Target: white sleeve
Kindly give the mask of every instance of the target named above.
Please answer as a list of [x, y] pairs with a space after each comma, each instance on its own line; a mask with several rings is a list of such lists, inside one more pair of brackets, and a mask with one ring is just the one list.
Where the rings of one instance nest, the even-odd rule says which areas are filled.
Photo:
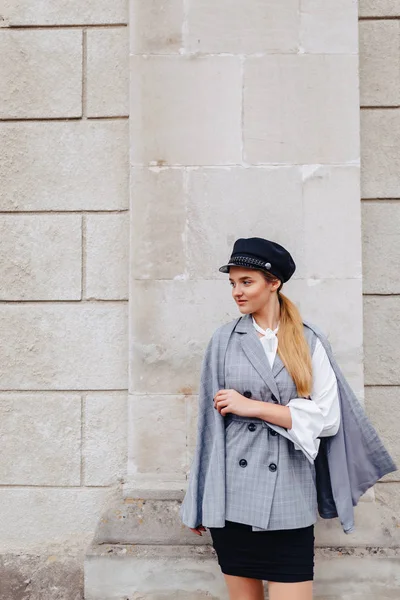
[[340, 423], [340, 407], [336, 376], [333, 370], [326, 352], [318, 338], [312, 358], [313, 382], [312, 387], [311, 400], [303, 398], [294, 398], [286, 405], [290, 408], [292, 420], [292, 428], [287, 431], [297, 450], [303, 450], [314, 459], [317, 455], [320, 443], [319, 437], [333, 436], [337, 433]]

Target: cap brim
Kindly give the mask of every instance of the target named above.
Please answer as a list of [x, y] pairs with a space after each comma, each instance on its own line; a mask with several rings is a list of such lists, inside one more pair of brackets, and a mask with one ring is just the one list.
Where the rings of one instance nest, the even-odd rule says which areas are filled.
[[219, 268], [219, 271], [223, 273], [229, 273], [229, 269], [231, 266], [240, 267], [247, 269], [260, 270], [266, 270], [259, 266], [243, 265], [235, 263], [229, 263], [226, 265], [224, 265]]

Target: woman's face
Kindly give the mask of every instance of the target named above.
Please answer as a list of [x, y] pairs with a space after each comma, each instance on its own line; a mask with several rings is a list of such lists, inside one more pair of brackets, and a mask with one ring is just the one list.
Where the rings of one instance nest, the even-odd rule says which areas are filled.
[[230, 267], [229, 275], [229, 279], [232, 290], [232, 295], [239, 308], [241, 313], [246, 314], [256, 312], [263, 308], [271, 299], [271, 295], [275, 293], [280, 284], [279, 280], [268, 282], [264, 277], [261, 272], [253, 269], [247, 269], [240, 266]]

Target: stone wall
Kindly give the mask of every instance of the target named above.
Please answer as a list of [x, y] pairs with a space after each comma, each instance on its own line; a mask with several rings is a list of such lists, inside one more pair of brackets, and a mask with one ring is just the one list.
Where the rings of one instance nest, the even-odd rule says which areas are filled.
[[100, 515], [111, 500], [119, 495], [126, 468], [127, 327], [128, 271], [129, 236], [128, 231], [128, 55], [127, 4], [125, 0], [53, 1], [4, 0], [0, 10], [0, 328], [0, 430], [1, 448], [0, 475], [0, 600], [35, 598], [76, 600], [81, 597], [83, 553], [91, 539]]
[[[395, 460], [400, 466], [400, 445], [398, 431], [398, 424], [400, 420], [400, 365], [399, 344], [400, 284], [399, 271], [400, 247], [400, 2], [393, 0], [361, 0], [359, 10], [360, 66], [362, 222], [363, 244], [364, 343], [365, 362], [366, 406], [369, 414]], [[396, 515], [400, 509], [400, 470], [386, 476], [375, 488], [377, 497], [390, 506]]]

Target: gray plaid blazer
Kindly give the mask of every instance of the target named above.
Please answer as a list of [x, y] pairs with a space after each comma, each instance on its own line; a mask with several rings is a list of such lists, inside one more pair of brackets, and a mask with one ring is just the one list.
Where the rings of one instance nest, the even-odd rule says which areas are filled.
[[224, 417], [214, 408], [213, 399], [218, 390], [225, 388], [236, 389], [239, 393], [250, 392], [254, 399], [285, 404], [297, 395], [296, 387], [277, 354], [272, 371], [248, 314], [217, 328], [206, 349], [201, 370], [196, 448], [190, 470], [188, 486], [180, 511], [182, 522], [190, 528], [202, 524], [207, 527], [224, 527], [226, 519], [251, 524], [254, 531], [303, 527], [316, 522], [317, 510], [322, 518], [339, 517], [344, 531], [348, 533], [354, 530], [354, 507], [362, 494], [384, 475], [397, 469], [340, 370], [333, 356], [328, 340], [314, 325], [304, 322], [304, 331], [312, 353], [315, 347], [316, 335], [321, 340], [337, 377], [341, 411], [341, 425], [336, 436], [321, 439], [319, 452], [314, 464], [310, 463], [301, 451], [295, 449], [284, 428], [261, 420], [229, 414]]

